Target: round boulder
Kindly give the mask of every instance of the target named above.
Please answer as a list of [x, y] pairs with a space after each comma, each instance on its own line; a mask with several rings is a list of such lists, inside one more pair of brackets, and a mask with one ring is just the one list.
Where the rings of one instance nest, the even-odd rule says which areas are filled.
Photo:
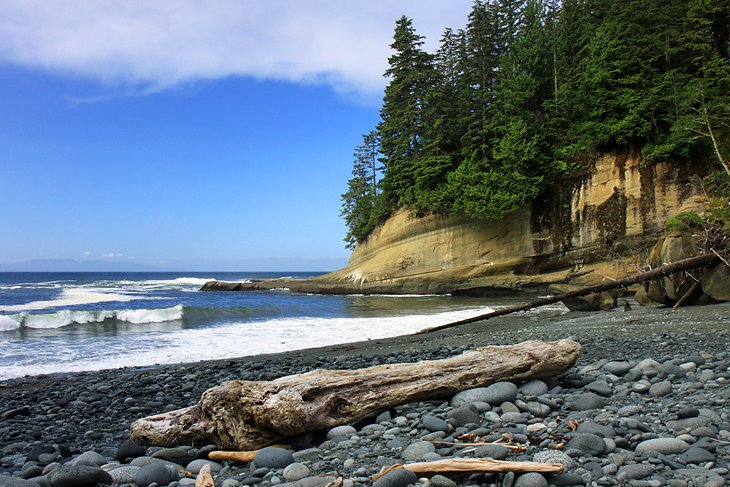
[[295, 462], [295, 460], [291, 451], [287, 449], [274, 447], [267, 447], [258, 451], [254, 457], [253, 462], [257, 468], [265, 467], [275, 469], [284, 468]]

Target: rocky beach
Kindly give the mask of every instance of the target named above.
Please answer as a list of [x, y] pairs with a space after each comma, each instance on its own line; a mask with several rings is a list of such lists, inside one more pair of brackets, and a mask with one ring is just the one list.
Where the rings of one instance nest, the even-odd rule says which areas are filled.
[[[200, 469], [209, 463], [217, 486], [274, 485], [325, 486], [341, 477], [344, 485], [404, 486], [410, 484], [442, 486], [465, 485], [539, 486], [548, 485], [614, 485], [679, 486], [724, 485], [730, 478], [730, 386], [730, 304], [681, 308], [643, 307], [631, 301], [631, 309], [596, 313], [528, 312], [424, 335], [415, 335], [224, 361], [29, 377], [0, 383], [0, 486], [63, 486], [104, 484], [192, 486]], [[265, 448], [249, 463], [208, 460], [214, 445], [179, 445], [169, 448], [139, 446], [129, 441], [129, 425], [138, 418], [195, 404], [204, 390], [231, 379], [267, 380], [317, 369], [350, 369], [382, 364], [445, 358], [479, 346], [516, 343], [530, 339], [554, 340], [571, 337], [584, 348], [577, 365], [559, 377], [514, 384], [503, 382], [440, 398], [400, 406], [354, 423], [291, 438], [288, 442], [295, 449]], [[372, 477], [385, 466], [463, 457], [564, 464], [563, 474], [470, 473], [418, 475], [399, 468], [373, 482]]]

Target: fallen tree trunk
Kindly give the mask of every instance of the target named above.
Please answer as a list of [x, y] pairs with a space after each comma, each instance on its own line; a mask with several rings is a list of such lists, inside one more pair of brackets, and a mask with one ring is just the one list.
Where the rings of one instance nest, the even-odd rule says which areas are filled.
[[517, 381], [558, 375], [572, 366], [580, 356], [581, 346], [574, 341], [562, 340], [554, 342], [528, 341], [513, 346], [487, 346], [447, 359], [409, 363], [391, 364], [353, 370], [318, 370], [265, 382], [251, 381], [231, 381], [205, 391], [197, 405], [137, 420], [131, 425], [131, 438], [138, 443], [166, 446], [215, 443], [220, 449], [252, 450], [271, 444], [284, 437], [352, 422], [370, 413], [418, 400], [450, 396], [459, 391], [503, 380]]
[[652, 270], [618, 280], [607, 282], [573, 291], [539, 299], [531, 302], [507, 307], [489, 313], [422, 330], [414, 334], [424, 334], [457, 326], [471, 323], [530, 309], [585, 295], [602, 292], [660, 278], [673, 273], [712, 265], [724, 259], [720, 255], [715, 254], [706, 254], [662, 265]]

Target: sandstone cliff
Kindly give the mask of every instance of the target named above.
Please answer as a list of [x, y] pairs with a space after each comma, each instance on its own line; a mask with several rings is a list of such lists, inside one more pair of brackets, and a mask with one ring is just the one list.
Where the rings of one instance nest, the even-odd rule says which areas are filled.
[[345, 284], [365, 292], [375, 292], [380, 289], [396, 292], [420, 292], [493, 293], [502, 290], [543, 290], [546, 284], [558, 282], [594, 283], [608, 277], [622, 276], [636, 268], [642, 255], [657, 240], [666, 220], [682, 211], [701, 211], [706, 203], [701, 188], [694, 184], [687, 168], [671, 163], [643, 164], [640, 154], [632, 152], [608, 153], [597, 160], [592, 172], [567, 179], [552, 193], [504, 221], [484, 221], [432, 215], [416, 218], [406, 209], [395, 214], [354, 251], [346, 268], [321, 277], [320, 281]]

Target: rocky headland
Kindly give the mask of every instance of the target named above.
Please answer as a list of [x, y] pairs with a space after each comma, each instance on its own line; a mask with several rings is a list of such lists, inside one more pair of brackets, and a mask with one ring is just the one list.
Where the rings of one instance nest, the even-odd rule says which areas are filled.
[[[284, 288], [298, 292], [328, 294], [440, 294], [490, 296], [517, 293], [545, 293], [554, 284], [585, 286], [634, 274], [647, 266], [653, 267], [696, 255], [702, 246], [695, 232], [664, 232], [667, 220], [683, 212], [703, 213], [709, 204], [697, 177], [684, 166], [670, 163], [643, 164], [640, 154], [633, 152], [615, 152], [598, 157], [592, 171], [568, 178], [550, 194], [507, 219], [500, 221], [487, 221], [436, 215], [417, 216], [404, 207], [354, 249], [346, 268], [307, 280], [281, 279], [239, 283], [213, 281], [203, 286], [202, 291], [240, 291]], [[719, 265], [712, 278], [708, 277], [702, 287], [694, 289], [689, 304], [706, 295], [705, 302], [730, 300], [730, 269]], [[666, 278], [678, 282], [660, 282], [647, 291], [649, 298], [665, 304], [678, 301], [688, 289], [691, 279], [684, 274]]]

